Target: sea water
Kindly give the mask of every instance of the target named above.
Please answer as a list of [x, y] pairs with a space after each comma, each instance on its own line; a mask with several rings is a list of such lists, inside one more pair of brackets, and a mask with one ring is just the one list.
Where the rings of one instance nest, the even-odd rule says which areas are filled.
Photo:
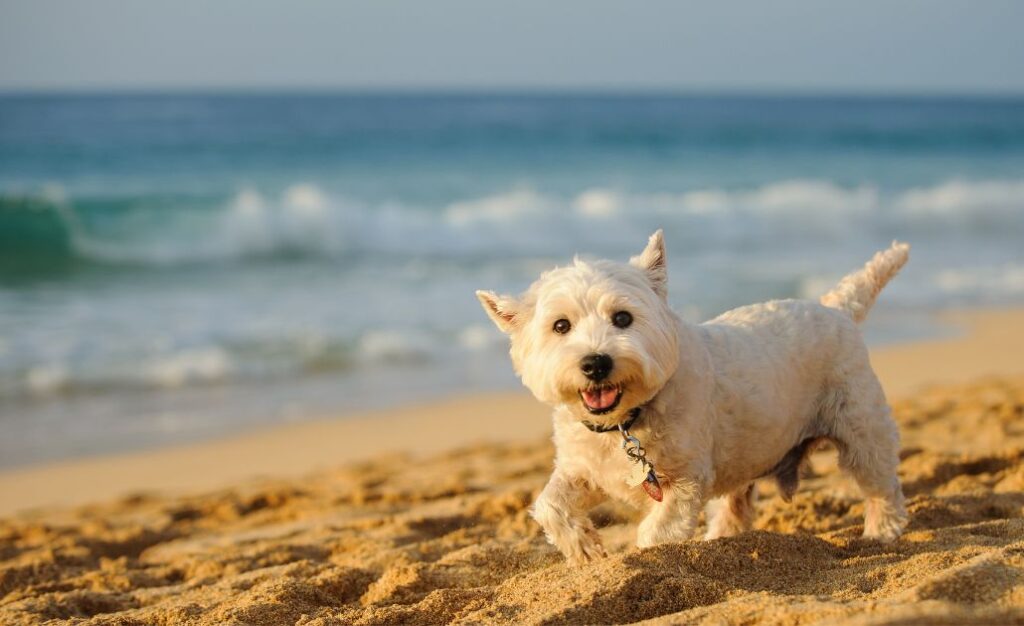
[[816, 297], [896, 237], [912, 243], [912, 261], [886, 291], [864, 330], [874, 344], [943, 332], [929, 323], [929, 313], [942, 307], [1014, 304], [1024, 302], [1024, 99], [549, 94], [125, 94], [0, 95], [0, 466], [206, 437], [256, 425], [398, 403], [418, 403], [450, 393], [516, 387], [504, 340], [481, 311], [473, 290], [521, 291], [543, 270], [576, 255], [624, 259], [640, 250], [653, 229], [664, 228], [668, 247], [671, 301], [686, 318], [700, 321], [739, 304], [773, 298]]

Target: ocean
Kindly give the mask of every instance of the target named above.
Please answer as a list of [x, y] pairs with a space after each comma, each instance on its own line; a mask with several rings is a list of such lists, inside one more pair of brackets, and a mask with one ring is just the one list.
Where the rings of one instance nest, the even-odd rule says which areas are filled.
[[1024, 98], [856, 97], [470, 93], [262, 94], [0, 95], [0, 467], [213, 437], [250, 427], [402, 403], [417, 403], [448, 394], [516, 387], [504, 340], [481, 311], [473, 290], [522, 291], [541, 270], [580, 255], [624, 259], [640, 250], [653, 229], [665, 228], [669, 257], [670, 299], [687, 319], [702, 320], [740, 304], [772, 298], [815, 297], [897, 237], [913, 244], [911, 263], [886, 291], [864, 330], [873, 345], [955, 332], [930, 322], [930, 313], [949, 306], [993, 306], [1024, 303]]

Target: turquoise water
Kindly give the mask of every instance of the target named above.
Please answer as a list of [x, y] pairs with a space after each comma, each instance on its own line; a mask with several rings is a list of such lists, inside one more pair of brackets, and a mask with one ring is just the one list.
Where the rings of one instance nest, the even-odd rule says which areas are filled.
[[766, 298], [814, 296], [896, 237], [914, 244], [912, 263], [886, 293], [866, 329], [873, 343], [933, 334], [926, 313], [945, 306], [1020, 303], [1024, 294], [1024, 100], [953, 98], [541, 95], [519, 94], [193, 95], [0, 96], [0, 429], [0, 464], [6, 465], [211, 436], [247, 426], [515, 384], [502, 340], [478, 308], [474, 289], [523, 290], [540, 270], [583, 253], [622, 259], [637, 251], [654, 228], [665, 228], [669, 248], [671, 300], [690, 319], [703, 319], [732, 306]]

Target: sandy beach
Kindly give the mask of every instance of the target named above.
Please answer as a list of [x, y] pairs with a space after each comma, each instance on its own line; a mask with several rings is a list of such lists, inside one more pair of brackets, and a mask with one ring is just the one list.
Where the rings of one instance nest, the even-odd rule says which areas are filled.
[[895, 545], [880, 545], [859, 539], [863, 511], [854, 484], [837, 472], [833, 450], [815, 454], [800, 492], [789, 505], [763, 484], [756, 530], [739, 537], [638, 550], [632, 546], [637, 514], [623, 507], [602, 504], [593, 514], [612, 555], [582, 568], [568, 567], [541, 535], [526, 510], [547, 477], [552, 458], [547, 410], [523, 392], [467, 396], [421, 406], [280, 426], [218, 441], [9, 470], [0, 477], [0, 619], [1, 623], [180, 624], [632, 623], [795, 624], [1024, 623], [1024, 414], [1024, 310], [953, 312], [941, 318], [958, 330], [954, 337], [875, 349], [871, 355], [900, 423], [904, 443], [900, 471], [911, 517], [907, 534]]

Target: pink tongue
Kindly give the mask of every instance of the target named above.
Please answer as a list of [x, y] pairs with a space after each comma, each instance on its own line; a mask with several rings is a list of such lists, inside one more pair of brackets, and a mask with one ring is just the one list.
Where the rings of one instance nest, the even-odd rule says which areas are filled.
[[584, 391], [583, 394], [585, 402], [590, 408], [597, 409], [605, 409], [611, 406], [614, 402], [617, 396], [617, 389], [613, 388], [608, 388], [592, 391]]

